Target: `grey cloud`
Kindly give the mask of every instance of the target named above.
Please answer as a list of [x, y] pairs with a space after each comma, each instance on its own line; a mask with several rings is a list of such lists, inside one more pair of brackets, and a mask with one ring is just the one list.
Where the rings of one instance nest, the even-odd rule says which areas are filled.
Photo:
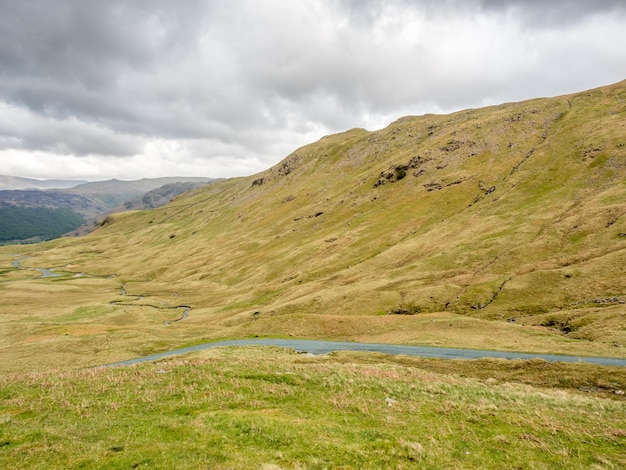
[[154, 73], [163, 60], [177, 64], [179, 55], [192, 53], [197, 36], [195, 23], [203, 12], [203, 2], [193, 1], [170, 2], [141, 0], [130, 2], [119, 0], [99, 1], [59, 0], [52, 3], [45, 0], [28, 0], [22, 1], [0, 0], [0, 36], [4, 39], [0, 44], [0, 61], [3, 65], [0, 74], [0, 97], [6, 102], [19, 104], [46, 115], [61, 118], [73, 116], [93, 121], [105, 121], [110, 117], [113, 122], [133, 119], [133, 113], [124, 106], [135, 90], [126, 88], [134, 76]]
[[[479, 104], [477, 97], [506, 97], [511, 88], [528, 89], [508, 99], [531, 97], [533, 88], [539, 90], [551, 79], [550, 68], [554, 68], [553, 77], [562, 72], [561, 81], [573, 81], [567, 72], [594, 74], [593, 68], [584, 67], [597, 52], [598, 47], [606, 48], [606, 43], [615, 41], [615, 34], [601, 38], [603, 31], [599, 30], [583, 44], [574, 44], [575, 34], [571, 33], [574, 22], [605, 15], [622, 5], [618, 2], [591, 2], [562, 1], [548, 2], [457, 0], [442, 1], [426, 0], [419, 1], [399, 0], [378, 1], [370, 0], [342, 0], [336, 13], [338, 22], [346, 21], [361, 26], [339, 30], [335, 41], [304, 41], [279, 63], [253, 60], [259, 55], [253, 48], [253, 56], [243, 61], [257, 82], [269, 88], [281, 90], [281, 96], [303, 104], [313, 96], [330, 94], [343, 103], [344, 109], [352, 109], [354, 115], [360, 112], [388, 112], [405, 104], [423, 105], [446, 110]], [[419, 37], [419, 31], [412, 37], [375, 45], [372, 32], [385, 26], [390, 14], [395, 14], [397, 32], [390, 29], [389, 38], [401, 32], [405, 20], [410, 23], [413, 14], [433, 24], [448, 22], [458, 25], [454, 33], [437, 31], [426, 37]], [[486, 13], [492, 16], [487, 26], [500, 23], [510, 28], [491, 31], [489, 40], [475, 41], [485, 27], [483, 19]], [[557, 37], [546, 35], [546, 21], [559, 17], [561, 21], [554, 30], [566, 30]], [[560, 53], [568, 47], [559, 45], [559, 41], [572, 41], [569, 56]], [[278, 43], [262, 44], [258, 47], [265, 49], [281, 47]], [[529, 20], [541, 17], [543, 24], [529, 25]], [[304, 24], [303, 35], [314, 36], [314, 30], [308, 31]], [[537, 32], [530, 36], [528, 30], [536, 26]], [[613, 59], [616, 64], [620, 62], [621, 53]], [[446, 42], [450, 43], [444, 51], [441, 44]]]
[[[134, 155], [152, 140], [183, 141], [199, 159], [215, 160], [229, 155], [264, 162], [282, 157], [286, 145], [300, 145], [319, 135], [403, 114], [451, 110], [501, 99], [510, 100], [557, 92], [565, 85], [573, 92], [582, 82], [597, 85], [624, 78], [626, 54], [606, 44], [622, 44], [626, 35], [615, 31], [624, 9], [618, 1], [426, 0], [315, 0], [296, 2], [248, 0], [132, 0], [0, 0], [0, 137], [0, 146], [78, 155]], [[605, 18], [608, 27], [578, 45], [569, 45], [590, 18]], [[2, 117], [1, 103], [10, 104], [5, 113], [19, 114], [23, 127], [11, 125], [12, 119]], [[564, 60], [575, 46], [576, 59]]]
[[175, 6], [166, 1], [137, 0], [130, 2], [119, 0], [95, 1], [73, 0], [56, 0], [53, 4], [45, 0], [28, 0], [17, 2], [10, 0], [0, 0], [0, 30], [4, 39], [0, 47], [0, 55], [4, 68], [16, 73], [40, 76], [44, 78], [60, 78], [79, 83], [94, 89], [103, 89], [115, 84], [111, 82], [121, 70], [149, 67], [151, 63], [158, 61], [165, 52], [188, 48], [195, 39], [195, 22], [203, 11], [201, 1], [178, 1]]
[[559, 11], [576, 15], [584, 15], [594, 13], [601, 11], [609, 11], [617, 9], [625, 10], [626, 6], [622, 0], [552, 0], [548, 1], [542, 0], [478, 0], [478, 2], [487, 8], [499, 10], [515, 7], [523, 8], [527, 10], [548, 11]]
[[[245, 77], [240, 76], [228, 50], [228, 38], [214, 38], [211, 30], [229, 26], [222, 24], [224, 11], [240, 13], [226, 2], [147, 0], [129, 2], [122, 0], [98, 1], [60, 0], [52, 4], [43, 0], [26, 0], [19, 2], [0, 0], [0, 36], [6, 39], [0, 45], [0, 99], [56, 120], [77, 119], [106, 127], [120, 134], [134, 134], [146, 137], [192, 139], [206, 137], [232, 142], [237, 131], [261, 122], [260, 105], [254, 86], [247, 86]], [[97, 141], [92, 151], [97, 152]]]
[[510, 11], [518, 15], [527, 28], [565, 27], [599, 14], [613, 13], [622, 15], [626, 14], [626, 3], [622, 0], [552, 0], [548, 1], [542, 0], [479, 0], [480, 5], [485, 11], [504, 12]]
[[370, 24], [376, 21], [385, 7], [394, 6], [407, 10], [418, 9], [428, 14], [447, 14], [452, 11], [463, 14], [470, 15], [479, 11], [497, 13], [505, 13], [510, 12], [517, 15], [527, 28], [542, 28], [547, 26], [564, 27], [583, 20], [597, 14], [614, 12], [620, 14], [626, 13], [626, 3], [622, 0], [340, 0], [340, 4], [348, 13], [351, 20], [356, 23]]
[[4, 106], [0, 106], [0, 149], [39, 150], [55, 154], [74, 154], [79, 156], [92, 155], [103, 155], [121, 157], [138, 154], [142, 151], [144, 144], [142, 139], [129, 135], [123, 135], [116, 133], [105, 127], [82, 122], [76, 119], [60, 120], [55, 120], [37, 115], [24, 110]]

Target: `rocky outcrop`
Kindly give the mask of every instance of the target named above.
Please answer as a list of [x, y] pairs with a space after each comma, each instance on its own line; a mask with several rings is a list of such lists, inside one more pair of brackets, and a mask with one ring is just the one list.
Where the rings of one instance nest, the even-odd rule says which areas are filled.
[[380, 173], [379, 177], [377, 181], [374, 185], [374, 188], [388, 183], [392, 183], [402, 179], [406, 176], [409, 165], [393, 165], [386, 170]]
[[392, 183], [404, 179], [411, 169], [413, 177], [418, 177], [426, 173], [426, 171], [424, 167], [431, 159], [418, 155], [411, 158], [407, 164], [395, 164], [389, 167], [388, 169], [381, 172], [374, 186], [377, 187], [388, 183]]

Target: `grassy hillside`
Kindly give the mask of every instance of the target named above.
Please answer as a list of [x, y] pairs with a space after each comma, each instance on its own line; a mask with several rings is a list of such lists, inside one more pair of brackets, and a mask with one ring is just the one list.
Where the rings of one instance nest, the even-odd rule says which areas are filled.
[[[258, 175], [219, 182], [188, 194], [160, 210], [122, 213], [90, 236], [18, 250], [31, 266], [57, 267], [70, 275], [47, 283], [20, 279], [11, 271], [2, 286], [16, 302], [14, 311], [40, 311], [34, 291], [46, 291], [46, 315], [49, 341], [69, 341], [76, 326], [56, 318], [82, 318], [79, 338], [105, 335], [115, 360], [182, 342], [214, 337], [265, 334], [368, 340], [623, 356], [626, 343], [625, 312], [626, 220], [626, 132], [625, 83], [573, 95], [511, 104], [441, 116], [406, 117], [375, 133], [357, 129], [328, 137], [298, 150], [276, 166]], [[154, 306], [192, 305], [190, 318], [167, 327], [162, 321], [174, 313]], [[27, 328], [16, 327], [24, 319], [17, 312], [12, 324], [20, 331], [40, 328], [29, 318]], [[143, 301], [120, 298], [122, 284], [129, 294], [144, 295]], [[3, 266], [10, 267], [15, 249], [4, 249]], [[71, 277], [77, 271], [100, 277]]]
[[[442, 468], [483, 469], [521, 468], [525, 469], [622, 468], [626, 465], [624, 419], [626, 402], [587, 397], [574, 393], [507, 383], [514, 373], [531, 377], [547, 367], [547, 363], [514, 361], [499, 366], [510, 373], [476, 379], [432, 372], [425, 360], [344, 353], [321, 357], [310, 357], [271, 348], [214, 349], [192, 358], [119, 369], [96, 369], [59, 373], [0, 376], [0, 420], [0, 461], [4, 468], [47, 468], [256, 469], [273, 470], [297, 468], [318, 469]], [[499, 361], [483, 361], [476, 366], [486, 369], [497, 367]]]

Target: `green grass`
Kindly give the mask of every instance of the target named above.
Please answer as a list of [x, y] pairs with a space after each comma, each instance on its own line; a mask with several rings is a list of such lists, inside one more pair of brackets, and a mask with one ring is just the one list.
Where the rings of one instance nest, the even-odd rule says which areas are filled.
[[125, 368], [11, 376], [0, 379], [0, 464], [6, 468], [402, 468], [621, 468], [626, 464], [624, 423], [626, 402], [587, 397], [578, 393], [530, 387], [489, 378], [481, 380], [431, 372], [409, 358], [394, 360], [360, 354], [334, 354], [323, 357], [310, 357], [272, 348], [231, 348], [206, 352], [199, 356]]

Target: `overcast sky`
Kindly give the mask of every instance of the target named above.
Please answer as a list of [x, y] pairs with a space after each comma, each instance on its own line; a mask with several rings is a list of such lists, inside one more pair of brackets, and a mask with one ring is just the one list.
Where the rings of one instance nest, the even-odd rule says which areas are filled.
[[451, 112], [461, 109], [578, 91], [626, 80], [626, 0], [75, 0], [0, 0], [0, 174], [39, 178], [126, 179], [165, 176], [229, 177], [254, 174], [276, 163], [298, 147], [332, 133], [356, 127], [379, 129], [401, 116]]

